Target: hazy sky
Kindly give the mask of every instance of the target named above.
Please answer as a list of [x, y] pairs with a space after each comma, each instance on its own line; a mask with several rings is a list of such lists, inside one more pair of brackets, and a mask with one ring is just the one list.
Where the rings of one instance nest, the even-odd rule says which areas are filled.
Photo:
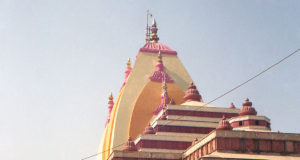
[[[107, 113], [107, 100], [110, 92], [117, 94], [123, 81], [127, 58], [134, 59], [138, 51], [144, 44], [144, 31], [146, 20], [146, 10], [149, 9], [156, 19], [158, 24], [160, 41], [175, 50], [193, 79], [206, 103], [229, 90], [300, 47], [300, 1], [283, 0], [279, 1], [260, 0], [242, 1], [203, 1], [197, 0], [193, 1], [155, 0], [149, 1], [135, 0], [109, 1], [89, 0], [0, 0], [0, 159], [11, 160], [78, 160], [97, 152]], [[300, 133], [300, 52], [283, 63], [236, 91], [216, 101], [213, 105], [227, 108], [232, 101], [238, 108], [248, 96], [259, 115], [264, 115], [270, 118], [273, 131]]]

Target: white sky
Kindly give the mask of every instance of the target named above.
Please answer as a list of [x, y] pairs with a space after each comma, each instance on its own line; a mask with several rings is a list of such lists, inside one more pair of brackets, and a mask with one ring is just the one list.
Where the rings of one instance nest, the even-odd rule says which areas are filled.
[[[211, 100], [239, 84], [300, 47], [300, 2], [288, 0], [283, 1], [197, 1], [175, 1], [171, 0], [135, 1], [131, 0], [115, 1], [87, 0], [0, 0], [0, 155], [0, 159], [11, 160], [69, 160], [80, 159], [97, 152], [107, 113], [107, 99], [110, 92], [116, 95], [123, 81], [127, 57], [134, 59], [140, 47], [144, 46], [144, 33], [146, 12], [148, 8], [156, 19], [158, 24], [160, 41], [178, 52], [178, 56], [181, 60], [190, 74], [206, 102]], [[233, 101], [238, 108], [247, 96], [251, 100], [259, 115], [264, 115], [270, 118], [273, 131], [300, 133], [299, 119], [300, 111], [300, 52], [265, 74], [236, 91], [212, 104], [225, 108]]]

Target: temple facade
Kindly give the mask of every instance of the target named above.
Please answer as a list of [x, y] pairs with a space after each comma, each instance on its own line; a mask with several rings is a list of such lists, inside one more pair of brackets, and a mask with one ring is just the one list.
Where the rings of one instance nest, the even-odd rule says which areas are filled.
[[148, 159], [193, 160], [260, 160], [264, 159], [273, 160], [300, 160], [300, 134], [272, 132], [270, 119], [265, 116], [259, 115], [251, 101], [247, 97], [241, 107], [237, 107], [232, 103], [224, 107], [216, 107], [206, 103], [190, 76], [177, 56], [178, 53], [167, 46], [159, 42], [158, 29], [154, 19], [149, 30], [150, 36], [146, 43], [139, 51], [132, 67], [129, 59], [125, 72], [125, 77], [118, 95], [114, 98], [110, 94], [108, 105], [108, 113], [104, 131], [98, 152], [98, 159], [107, 160], [144, 160]]

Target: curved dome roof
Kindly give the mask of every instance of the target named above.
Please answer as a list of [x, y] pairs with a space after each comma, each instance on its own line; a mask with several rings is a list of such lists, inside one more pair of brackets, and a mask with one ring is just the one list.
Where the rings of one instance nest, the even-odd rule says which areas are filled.
[[158, 53], [160, 50], [161, 54], [166, 54], [177, 55], [177, 52], [171, 49], [171, 48], [164, 44], [156, 42], [152, 42], [154, 43], [146, 43], [142, 48], [141, 47], [139, 51], [142, 52]]

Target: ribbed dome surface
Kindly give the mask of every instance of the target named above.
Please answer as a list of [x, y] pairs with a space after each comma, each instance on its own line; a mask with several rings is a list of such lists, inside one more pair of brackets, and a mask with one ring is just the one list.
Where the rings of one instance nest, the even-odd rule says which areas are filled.
[[201, 94], [200, 96], [199, 92], [193, 82], [189, 85], [187, 92], [186, 90], [186, 93], [184, 97], [184, 100], [187, 101], [201, 101], [202, 99]]
[[257, 113], [255, 109], [255, 108], [252, 107], [252, 102], [250, 102], [248, 98], [244, 101], [243, 106], [244, 107], [240, 110], [239, 115], [242, 115], [240, 116], [245, 115], [257, 115]]
[[161, 54], [166, 54], [177, 55], [177, 52], [171, 49], [171, 48], [164, 44], [156, 42], [152, 42], [154, 43], [146, 43], [141, 49], [140, 47], [140, 51], [145, 52], [158, 53], [160, 50]]
[[219, 123], [216, 129], [221, 130], [232, 130], [232, 128], [229, 122], [228, 123], [228, 119], [227, 121], [224, 115], [221, 121], [219, 121]]

